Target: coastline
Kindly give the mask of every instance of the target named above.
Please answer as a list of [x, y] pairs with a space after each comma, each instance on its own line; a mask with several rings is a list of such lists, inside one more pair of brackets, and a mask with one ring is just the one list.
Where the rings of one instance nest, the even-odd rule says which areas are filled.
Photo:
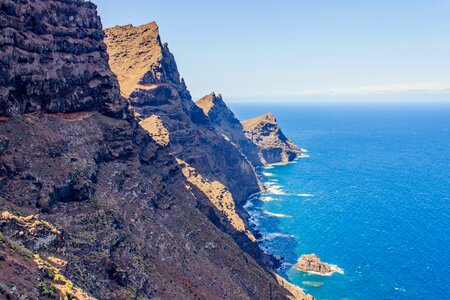
[[[282, 190], [282, 186], [278, 184], [278, 179], [273, 179], [277, 176], [269, 172], [267, 172], [277, 167], [294, 164], [298, 163], [299, 159], [304, 159], [310, 156], [303, 153], [308, 153], [308, 150], [302, 148], [302, 153], [293, 160], [288, 162], [273, 163], [256, 168], [257, 175], [263, 185], [265, 190], [251, 195], [247, 200], [243, 206], [247, 216], [245, 221], [249, 229], [257, 238], [258, 245], [264, 253], [275, 259], [278, 263], [276, 270], [276, 274], [289, 282], [288, 278], [282, 275], [281, 270], [289, 268], [295, 269], [306, 274], [327, 277], [329, 277], [336, 273], [343, 275], [345, 274], [344, 270], [334, 264], [325, 263], [332, 271], [324, 273], [308, 270], [302, 270], [295, 268], [294, 264], [286, 262], [284, 257], [279, 255], [274, 254], [270, 246], [263, 244], [269, 242], [276, 238], [296, 238], [292, 234], [280, 232], [264, 232], [259, 228], [261, 225], [261, 219], [265, 217], [282, 218], [293, 218], [293, 216], [289, 216], [282, 214], [273, 213], [263, 210], [261, 212], [251, 211], [255, 205], [255, 201], [261, 201], [263, 202], [278, 201], [271, 196], [286, 196], [309, 197], [314, 197], [314, 195], [309, 193], [303, 193], [293, 194], [287, 193]], [[306, 289], [291, 282], [290, 283], [304, 291]], [[323, 286], [319, 284], [317, 287]]]

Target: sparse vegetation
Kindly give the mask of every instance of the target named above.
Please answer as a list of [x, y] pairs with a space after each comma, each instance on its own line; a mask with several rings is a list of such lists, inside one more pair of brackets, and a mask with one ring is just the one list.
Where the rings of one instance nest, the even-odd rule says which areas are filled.
[[46, 296], [52, 298], [56, 298], [56, 292], [54, 286], [50, 284], [48, 284], [44, 281], [42, 281], [39, 286], [40, 290], [42, 296]]

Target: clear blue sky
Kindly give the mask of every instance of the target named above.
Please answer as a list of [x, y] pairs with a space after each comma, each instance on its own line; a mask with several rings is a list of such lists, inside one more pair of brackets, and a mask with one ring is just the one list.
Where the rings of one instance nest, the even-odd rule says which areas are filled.
[[285, 0], [281, 1], [251, 0], [229, 0], [225, 1], [205, 0], [93, 0], [97, 4], [105, 27], [128, 24], [139, 25], [157, 20], [163, 42], [167, 42], [177, 61], [180, 71], [194, 97], [197, 98], [212, 91], [222, 92], [227, 99], [296, 99], [305, 100], [319, 98], [359, 99], [373, 97], [387, 99], [433, 99], [450, 102], [450, 0]]

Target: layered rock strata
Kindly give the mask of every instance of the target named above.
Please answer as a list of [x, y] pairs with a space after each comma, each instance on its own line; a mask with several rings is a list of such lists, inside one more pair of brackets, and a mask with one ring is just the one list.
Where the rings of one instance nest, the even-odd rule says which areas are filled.
[[[101, 26], [93, 4], [79, 0], [31, 1], [5, 1], [0, 2], [0, 28], [3, 32], [0, 47], [2, 52], [0, 114], [0, 296], [7, 299], [153, 299], [283, 299], [287, 298], [310, 299], [304, 293], [261, 267], [253, 257], [242, 251], [233, 239], [215, 224], [205, 214], [209, 200], [203, 191], [186, 179], [170, 145], [174, 135], [160, 127], [165, 118], [133, 119], [126, 109], [126, 103], [119, 95], [118, 84], [106, 63], [107, 54], [101, 41]], [[170, 88], [157, 95], [164, 101], [163, 94], [169, 92], [183, 96], [183, 89]], [[197, 121], [196, 109], [183, 111]], [[176, 109], [169, 118], [184, 120]], [[164, 80], [157, 76], [148, 75], [150, 81]]]
[[105, 47], [101, 22], [96, 13], [94, 4], [83, 1], [54, 1], [47, 3], [40, 1], [19, 1], [5, 0], [1, 2], [0, 21], [0, 83], [0, 114], [9, 116], [22, 113], [41, 111], [51, 113], [89, 111], [96, 110], [116, 116], [123, 116], [125, 104], [120, 97], [115, 78], [108, 65], [108, 58]]
[[221, 182], [230, 190], [238, 204], [245, 202], [251, 194], [259, 191], [259, 184], [252, 165], [245, 158], [237, 147], [228, 141], [221, 133], [217, 132], [204, 112], [193, 102], [184, 82], [180, 77], [174, 57], [170, 52], [167, 45], [162, 43], [160, 38], [157, 24], [155, 22], [137, 27], [131, 25], [114, 27], [106, 30], [106, 42], [109, 55], [111, 69], [116, 73], [120, 83], [122, 94], [128, 97], [138, 119], [144, 120], [154, 115], [159, 116], [164, 126], [170, 134], [170, 145], [174, 155], [186, 162], [193, 167], [208, 180]]
[[117, 26], [106, 30], [106, 42], [112, 70], [117, 74], [123, 95], [127, 96], [136, 117], [148, 132], [156, 140], [161, 140], [160, 132], [164, 132], [165, 142], [171, 152], [178, 160], [186, 179], [202, 191], [209, 201], [204, 203], [201, 209], [212, 222], [232, 236], [241, 248], [267, 267], [272, 268], [278, 266], [278, 261], [267, 255], [260, 249], [253, 234], [246, 227], [242, 220], [246, 218], [246, 213], [243, 207], [249, 196], [260, 191], [261, 187], [252, 164], [235, 144], [212, 124], [210, 118], [193, 102], [184, 82], [180, 77], [175, 61], [166, 44], [162, 44], [157, 24], [153, 22], [138, 27], [130, 26]]
[[272, 113], [270, 113], [248, 120], [241, 122], [245, 130], [245, 135], [258, 146], [260, 159], [264, 164], [281, 163], [288, 162], [293, 160], [301, 155], [301, 150], [291, 141], [284, 135], [279, 126], [275, 117]]

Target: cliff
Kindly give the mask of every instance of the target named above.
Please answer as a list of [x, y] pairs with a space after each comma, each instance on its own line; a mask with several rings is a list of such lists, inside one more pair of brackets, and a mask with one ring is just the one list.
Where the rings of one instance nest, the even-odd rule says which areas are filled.
[[55, 1], [50, 5], [42, 1], [27, 1], [25, 6], [22, 1], [5, 0], [1, 2], [0, 48], [0, 115], [11, 115], [29, 112], [43, 111], [51, 113], [89, 111], [96, 110], [116, 116], [123, 116], [125, 104], [120, 97], [117, 87], [117, 82], [108, 66], [108, 59], [105, 48], [101, 23], [92, 3], [81, 1]]
[[279, 126], [275, 117], [272, 113], [265, 114], [265, 115], [241, 122], [245, 130], [245, 135], [257, 145], [259, 149], [259, 154], [261, 161], [265, 164], [288, 162], [293, 160], [301, 154], [301, 150], [284, 135]]
[[139, 120], [144, 120], [154, 115], [159, 116], [164, 126], [170, 134], [170, 145], [175, 156], [188, 163], [209, 180], [221, 182], [229, 189], [239, 204], [246, 201], [249, 195], [259, 191], [259, 185], [253, 168], [237, 148], [224, 138], [221, 133], [217, 132], [203, 111], [193, 102], [184, 82], [180, 77], [174, 57], [170, 52], [167, 45], [162, 43], [159, 34], [158, 27], [155, 22], [137, 27], [129, 25], [111, 28], [106, 30], [106, 38], [107, 50], [110, 56], [110, 67], [116, 73], [120, 83], [122, 94], [128, 97], [130, 104]]
[[227, 137], [231, 142], [235, 144], [255, 167], [263, 165], [258, 154], [258, 147], [250, 140], [245, 135], [243, 126], [233, 113], [224, 102], [220, 94], [216, 96], [215, 93], [212, 93], [200, 99], [196, 103], [210, 119], [210, 121], [216, 130]]
[[[106, 30], [106, 42], [112, 70], [117, 73], [123, 95], [129, 95], [128, 99], [136, 117], [154, 139], [159, 140], [161, 136], [158, 132], [165, 132], [167, 146], [172, 154], [176, 157], [186, 179], [203, 193], [209, 200], [202, 203], [201, 210], [213, 223], [232, 236], [242, 249], [250, 254], [261, 263], [270, 267], [275, 261], [260, 250], [253, 234], [247, 229], [243, 220], [247, 214], [242, 207], [250, 195], [260, 190], [259, 182], [252, 165], [235, 145], [212, 125], [210, 120], [198, 106], [193, 102], [184, 82], [180, 77], [175, 61], [166, 44], [161, 42], [157, 25], [153, 22], [139, 27], [128, 26], [118, 26]], [[138, 74], [128, 71], [139, 70]]]
[[[94, 4], [80, 0], [30, 1], [4, 1], [0, 5], [0, 48], [2, 52], [0, 114], [0, 297], [8, 299], [48, 299], [57, 298], [80, 299], [260, 299], [307, 298], [304, 294], [259, 265], [252, 256], [244, 252], [228, 234], [221, 230], [219, 209], [215, 210], [205, 205], [211, 201], [195, 184], [211, 186], [211, 192], [220, 191], [227, 197], [226, 190], [207, 178], [203, 180], [194, 172], [187, 179], [184, 173], [189, 167], [179, 162], [173, 153], [171, 133], [162, 127], [163, 117], [136, 119], [126, 110], [127, 102], [119, 94], [118, 83], [108, 66], [100, 23]], [[221, 209], [233, 212], [233, 207], [228, 205]], [[160, 81], [171, 82], [168, 78], [158, 77]], [[183, 82], [177, 87], [183, 95]], [[179, 110], [169, 117], [177, 119]], [[235, 218], [235, 227], [241, 224]], [[148, 75], [150, 81], [158, 80]]]

